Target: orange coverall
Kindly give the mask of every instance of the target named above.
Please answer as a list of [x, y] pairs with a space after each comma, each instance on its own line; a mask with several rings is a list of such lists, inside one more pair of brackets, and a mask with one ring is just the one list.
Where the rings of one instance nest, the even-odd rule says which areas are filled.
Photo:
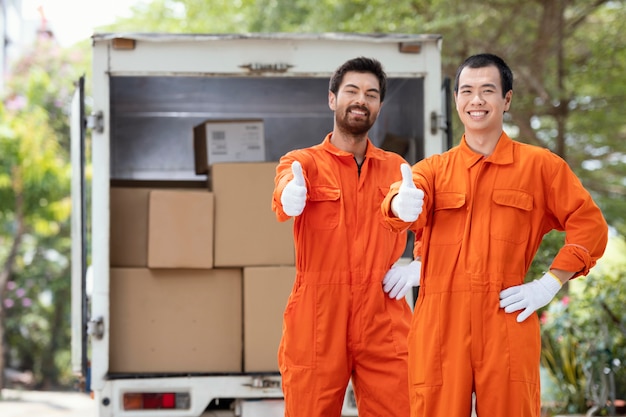
[[407, 240], [406, 233], [397, 233], [384, 223], [380, 207], [390, 185], [401, 178], [400, 165], [405, 162], [399, 155], [381, 150], [368, 141], [365, 159], [360, 171], [352, 154], [340, 150], [330, 143], [330, 133], [321, 144], [305, 149], [291, 151], [281, 158], [276, 170], [272, 207], [279, 221], [290, 219], [283, 211], [280, 200], [283, 189], [292, 178], [291, 164], [295, 159], [301, 163], [307, 188], [307, 202], [302, 214], [294, 218], [294, 238], [296, 257], [296, 278], [284, 314], [283, 333], [279, 348], [278, 357], [285, 399], [285, 416], [290, 417], [340, 417], [346, 386], [351, 377], [360, 417], [405, 417], [409, 414], [407, 342], [411, 311], [407, 301], [391, 299], [383, 290], [382, 281], [389, 268], [402, 256]]
[[[604, 251], [607, 241], [608, 228], [601, 212], [564, 160], [547, 150], [513, 141], [503, 132], [493, 154], [487, 157], [473, 152], [462, 138], [461, 144], [447, 152], [418, 162], [412, 168], [414, 183], [425, 192], [423, 211], [413, 225], [423, 232], [421, 285], [409, 336], [409, 373], [411, 412], [412, 417], [470, 416], [472, 390], [476, 392], [478, 416], [501, 417], [540, 417], [540, 334], [537, 313], [520, 323], [515, 320], [519, 312], [507, 314], [499, 306], [499, 291], [522, 283], [544, 235], [553, 229], [566, 231], [565, 244], [554, 259], [551, 268], [577, 272], [574, 276], [586, 275]], [[400, 187], [398, 183], [393, 185], [382, 206], [386, 221], [398, 231], [404, 230], [410, 225], [391, 215], [389, 203]]]

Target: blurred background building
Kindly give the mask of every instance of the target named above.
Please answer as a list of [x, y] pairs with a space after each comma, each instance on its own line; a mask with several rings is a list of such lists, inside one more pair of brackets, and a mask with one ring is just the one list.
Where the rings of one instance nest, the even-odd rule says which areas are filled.
[[[0, 60], [0, 67], [2, 70], [2, 76], [0, 79], [0, 94], [3, 94], [5, 80], [11, 68], [11, 63], [21, 55], [25, 48], [32, 44], [36, 38], [40, 36], [49, 37], [53, 36], [51, 28], [46, 16], [45, 11], [42, 6], [37, 7], [38, 15], [34, 16], [31, 14], [25, 15], [24, 11], [25, 3], [23, 0], [0, 0], [0, 31], [2, 38]], [[32, 2], [26, 2], [30, 6], [32, 6]]]

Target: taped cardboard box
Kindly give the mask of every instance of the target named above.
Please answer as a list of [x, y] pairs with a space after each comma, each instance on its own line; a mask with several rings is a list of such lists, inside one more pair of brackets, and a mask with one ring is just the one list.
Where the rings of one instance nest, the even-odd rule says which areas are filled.
[[194, 268], [209, 269], [213, 267], [213, 237], [214, 203], [213, 194], [205, 190], [151, 190], [149, 198], [148, 260], [148, 268]]
[[244, 372], [278, 372], [277, 353], [282, 334], [283, 314], [295, 277], [295, 267], [291, 266], [247, 267], [243, 269], [244, 339]]
[[112, 268], [110, 274], [110, 357], [109, 372], [114, 373], [185, 373], [189, 372], [223, 373], [242, 372], [242, 269], [179, 270], [167, 269], [158, 270], [143, 268]]
[[195, 168], [196, 174], [208, 174], [210, 166], [215, 163], [230, 162], [250, 162], [265, 161], [265, 147], [264, 124], [262, 119], [233, 119], [231, 120], [207, 120], [193, 128]]
[[293, 240], [293, 221], [278, 222], [274, 213], [271, 209], [272, 194], [274, 187], [274, 179], [277, 162], [220, 163], [212, 165], [213, 189], [215, 200], [215, 214], [214, 267], [227, 267], [295, 265], [295, 254]]
[[150, 188], [116, 187], [111, 187], [110, 192], [110, 265], [114, 267], [147, 267], [148, 228], [148, 216]]

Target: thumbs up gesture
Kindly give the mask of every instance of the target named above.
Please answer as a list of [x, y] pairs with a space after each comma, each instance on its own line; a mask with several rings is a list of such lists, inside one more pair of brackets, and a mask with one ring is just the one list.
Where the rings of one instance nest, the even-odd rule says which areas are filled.
[[293, 179], [288, 182], [281, 195], [281, 202], [283, 207], [283, 211], [289, 216], [297, 216], [301, 214], [306, 204], [306, 200], [307, 190], [300, 162], [294, 161], [291, 166], [291, 168], [293, 175]]
[[422, 211], [424, 192], [416, 187], [413, 181], [411, 167], [407, 164], [401, 164], [402, 182], [397, 195], [391, 200], [391, 210], [395, 216], [406, 222], [414, 222]]

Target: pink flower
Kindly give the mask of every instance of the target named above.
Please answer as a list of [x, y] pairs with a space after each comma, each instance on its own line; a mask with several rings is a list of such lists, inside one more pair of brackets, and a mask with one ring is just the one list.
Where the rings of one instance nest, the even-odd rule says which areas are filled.
[[16, 288], [16, 283], [13, 281], [8, 281], [6, 285], [6, 287], [8, 290], [12, 290]]
[[12, 299], [8, 299], [8, 297], [6, 300], [5, 298], [3, 303], [5, 307], [6, 308], [8, 309], [13, 307], [14, 305], [14, 301]]
[[570, 297], [568, 296], [563, 296], [561, 300], [561, 304], [562, 302], [563, 306], [567, 306], [568, 305], [570, 301]]
[[25, 295], [26, 291], [22, 288], [18, 288], [16, 291], [16, 295], [18, 298], [22, 298]]
[[32, 304], [32, 300], [29, 298], [26, 298], [22, 299], [22, 306], [25, 307], [30, 307]]
[[26, 97], [22, 96], [14, 95], [11, 97], [9, 97], [5, 103], [6, 108], [10, 110], [21, 110], [25, 108], [27, 103]]
[[547, 323], [549, 318], [549, 313], [548, 315], [547, 311], [543, 311], [540, 317], [540, 322], [542, 325]]

